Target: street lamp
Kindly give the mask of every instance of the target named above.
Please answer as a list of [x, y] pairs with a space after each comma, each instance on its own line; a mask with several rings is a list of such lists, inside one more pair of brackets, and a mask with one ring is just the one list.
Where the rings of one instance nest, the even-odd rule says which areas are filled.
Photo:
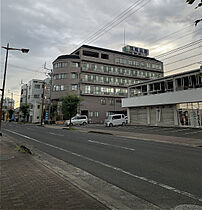
[[1, 127], [2, 116], [3, 103], [4, 93], [5, 86], [6, 74], [7, 69], [8, 55], [8, 51], [10, 50], [14, 50], [21, 51], [23, 53], [28, 53], [29, 51], [29, 49], [23, 49], [15, 48], [11, 48], [9, 47], [9, 43], [7, 43], [7, 47], [4, 47], [2, 46], [3, 49], [6, 49], [6, 54], [5, 67], [4, 72], [3, 85], [2, 89], [0, 89], [2, 92], [1, 98], [0, 111], [0, 136], [2, 136], [2, 130], [1, 132], [2, 128], [1, 129], [2, 125]]

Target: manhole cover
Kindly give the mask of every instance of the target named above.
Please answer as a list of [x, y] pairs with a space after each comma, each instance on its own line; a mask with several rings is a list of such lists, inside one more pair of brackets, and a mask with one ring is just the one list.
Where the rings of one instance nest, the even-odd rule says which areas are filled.
[[15, 156], [4, 155], [2, 156], [0, 156], [0, 160], [7, 160], [15, 158], [13, 157]]

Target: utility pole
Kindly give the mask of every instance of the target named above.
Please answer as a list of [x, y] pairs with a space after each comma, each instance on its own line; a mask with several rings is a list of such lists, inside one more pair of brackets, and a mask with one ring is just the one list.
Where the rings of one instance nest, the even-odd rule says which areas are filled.
[[43, 121], [43, 114], [44, 108], [43, 110], [44, 104], [44, 99], [45, 87], [45, 83], [43, 80], [42, 89], [43, 87], [42, 101], [41, 114], [41, 126], [42, 126], [44, 122]]
[[49, 124], [51, 121], [51, 114], [52, 100], [51, 101], [52, 97], [52, 87], [53, 73], [53, 69], [50, 69], [46, 67], [46, 62], [44, 65], [44, 69], [48, 70], [51, 72], [47, 74], [51, 75], [50, 76], [50, 86], [49, 101], [49, 107], [48, 114]]
[[0, 110], [0, 136], [2, 136], [2, 132], [1, 129], [2, 125], [1, 127], [2, 121], [2, 113], [3, 105], [4, 93], [5, 87], [6, 75], [7, 69], [8, 55], [9, 43], [7, 44], [6, 53], [5, 67], [4, 72], [3, 82], [2, 93], [1, 101]]
[[21, 51], [23, 53], [28, 53], [29, 51], [29, 49], [25, 49], [21, 48], [23, 49], [15, 48], [11, 48], [9, 47], [9, 43], [7, 43], [7, 47], [4, 47], [2, 46], [3, 49], [6, 49], [6, 56], [5, 65], [4, 74], [3, 81], [3, 85], [2, 89], [0, 89], [2, 92], [0, 107], [0, 136], [2, 136], [2, 112], [3, 106], [4, 92], [5, 88], [6, 76], [7, 69], [8, 57], [8, 51], [10, 50], [14, 50]]

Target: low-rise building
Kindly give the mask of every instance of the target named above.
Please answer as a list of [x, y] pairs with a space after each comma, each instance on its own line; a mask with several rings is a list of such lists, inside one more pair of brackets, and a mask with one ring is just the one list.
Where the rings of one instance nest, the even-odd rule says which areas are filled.
[[190, 71], [172, 75], [161, 78], [143, 82], [138, 84], [129, 86], [128, 91], [128, 98], [122, 100], [122, 107], [127, 109], [128, 116], [128, 120], [130, 124], [139, 125], [162, 126], [181, 126], [202, 127], [202, 69], [197, 69]]

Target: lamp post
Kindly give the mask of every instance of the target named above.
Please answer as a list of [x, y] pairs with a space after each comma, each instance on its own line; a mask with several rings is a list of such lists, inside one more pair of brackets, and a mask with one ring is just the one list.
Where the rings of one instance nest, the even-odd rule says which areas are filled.
[[21, 51], [23, 53], [28, 53], [29, 51], [29, 49], [26, 49], [22, 48], [24, 49], [15, 48], [11, 48], [9, 47], [9, 43], [7, 43], [7, 47], [4, 47], [2, 46], [3, 49], [6, 49], [6, 56], [5, 65], [4, 74], [3, 81], [3, 85], [2, 89], [0, 89], [2, 92], [0, 107], [0, 136], [2, 136], [2, 125], [1, 127], [2, 115], [3, 103], [4, 95], [5, 86], [6, 76], [7, 69], [8, 55], [8, 51], [10, 50], [14, 50]]

